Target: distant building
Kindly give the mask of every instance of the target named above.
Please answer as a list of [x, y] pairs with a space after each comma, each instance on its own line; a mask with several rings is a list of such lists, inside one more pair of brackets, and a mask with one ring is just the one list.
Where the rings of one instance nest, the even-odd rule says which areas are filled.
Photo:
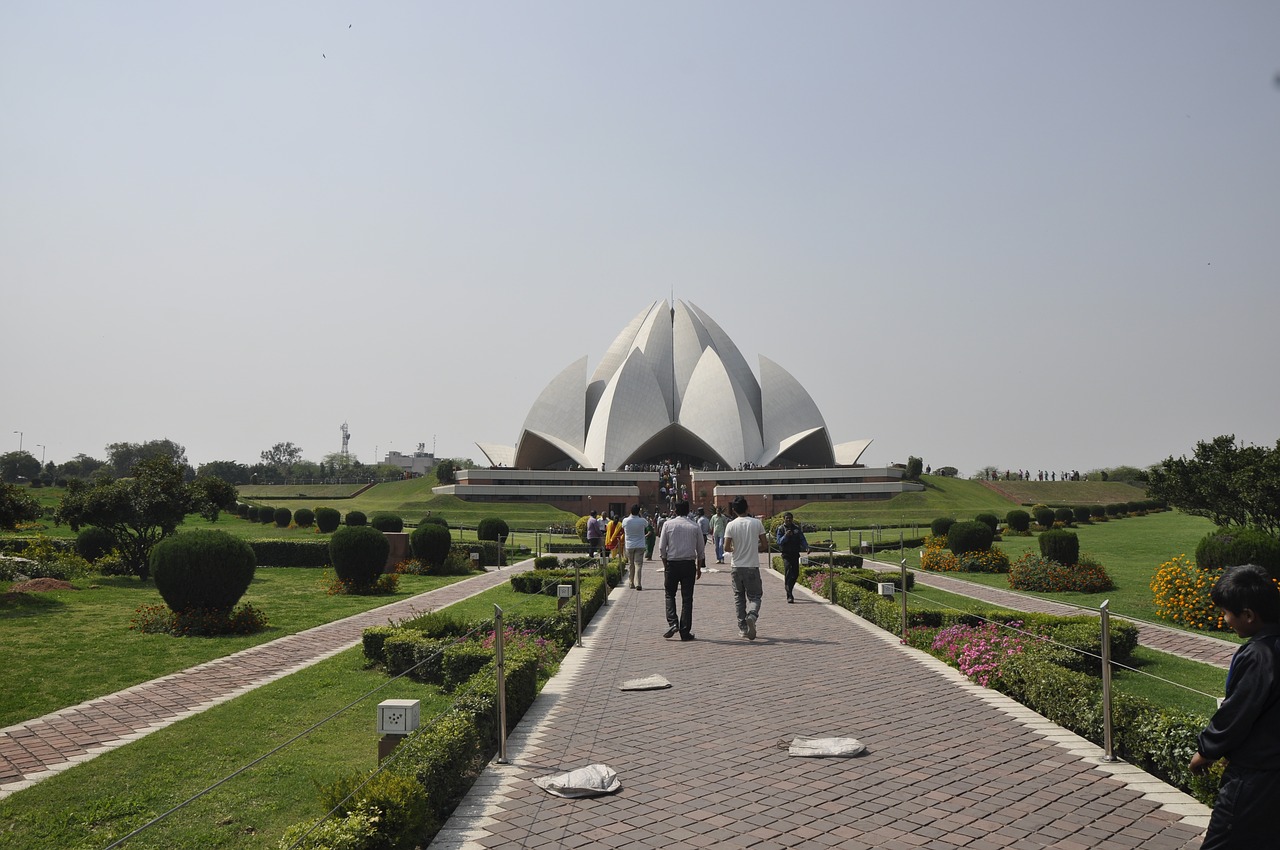
[[420, 476], [430, 474], [436, 463], [436, 459], [433, 453], [425, 452], [425, 443], [419, 443], [416, 451], [411, 455], [405, 455], [398, 451], [388, 451], [382, 462], [387, 465], [397, 466], [414, 476]]
[[555, 376], [530, 409], [515, 445], [477, 443], [489, 461], [489, 469], [459, 470], [455, 484], [436, 487], [433, 492], [472, 501], [538, 501], [583, 514], [590, 508], [620, 513], [633, 502], [656, 507], [683, 497], [698, 506], [724, 505], [744, 495], [754, 511], [772, 514], [814, 501], [887, 499], [898, 493], [924, 489], [920, 483], [905, 481], [903, 469], [868, 469], [858, 463], [871, 439], [834, 443], [822, 415], [804, 387], [782, 367], [762, 355], [758, 380], [732, 340], [706, 313], [690, 303], [658, 301], [639, 313], [614, 341], [590, 377], [585, 356]]

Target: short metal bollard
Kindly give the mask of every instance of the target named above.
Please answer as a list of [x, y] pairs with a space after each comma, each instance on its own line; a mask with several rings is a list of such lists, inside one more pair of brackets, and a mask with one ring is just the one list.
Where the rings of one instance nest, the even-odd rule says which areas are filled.
[[582, 647], [582, 622], [581, 599], [581, 586], [580, 567], [578, 563], [574, 564], [574, 581], [576, 616], [576, 646]]
[[1114, 756], [1113, 746], [1110, 641], [1109, 598], [1100, 605], [1101, 621], [1101, 663], [1104, 734], [1104, 748], [1103, 761], [1112, 762], [1119, 760]]
[[505, 636], [502, 609], [495, 604], [495, 656], [499, 735], [499, 748], [497, 763], [502, 764], [508, 763], [506, 755], [507, 731], [507, 712], [505, 688], [504, 648]]

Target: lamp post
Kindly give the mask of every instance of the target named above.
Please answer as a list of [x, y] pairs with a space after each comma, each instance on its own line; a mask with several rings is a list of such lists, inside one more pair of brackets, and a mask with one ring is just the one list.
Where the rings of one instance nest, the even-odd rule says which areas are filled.
[[23, 451], [22, 450], [23, 432], [15, 430], [13, 433], [17, 433], [20, 437], [19, 448], [19, 452]]
[[43, 469], [45, 461], [45, 455], [47, 448], [44, 444], [38, 444], [36, 445], [42, 449], [41, 464], [42, 471]]

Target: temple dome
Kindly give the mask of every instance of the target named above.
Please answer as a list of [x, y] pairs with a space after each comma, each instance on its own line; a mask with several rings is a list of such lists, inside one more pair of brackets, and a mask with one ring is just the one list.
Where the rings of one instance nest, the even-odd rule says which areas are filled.
[[[781, 365], [761, 356], [759, 381], [734, 343], [708, 315], [691, 303], [656, 301], [640, 313], [620, 332], [588, 380], [586, 357], [576, 360], [550, 381], [529, 410], [515, 448], [478, 443], [492, 464], [537, 469], [580, 467], [609, 470], [676, 457], [728, 468], [769, 464], [832, 466], [838, 455], [821, 414], [807, 391]], [[858, 459], [842, 444], [839, 462], [852, 465]]]

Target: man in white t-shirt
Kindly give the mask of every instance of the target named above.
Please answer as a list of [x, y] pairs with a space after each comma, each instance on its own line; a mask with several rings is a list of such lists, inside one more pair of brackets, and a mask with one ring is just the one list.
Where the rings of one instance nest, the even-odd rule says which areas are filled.
[[740, 636], [752, 640], [756, 639], [758, 617], [762, 599], [762, 583], [759, 571], [759, 553], [768, 551], [768, 537], [762, 522], [758, 518], [748, 515], [748, 506], [745, 498], [740, 497], [731, 504], [736, 516], [725, 528], [725, 551], [731, 555], [732, 564], [731, 578]]
[[625, 563], [627, 564], [629, 585], [631, 589], [642, 590], [641, 576], [646, 548], [645, 530], [648, 522], [641, 515], [640, 505], [636, 504], [631, 507], [630, 515], [621, 522], [624, 541]]

